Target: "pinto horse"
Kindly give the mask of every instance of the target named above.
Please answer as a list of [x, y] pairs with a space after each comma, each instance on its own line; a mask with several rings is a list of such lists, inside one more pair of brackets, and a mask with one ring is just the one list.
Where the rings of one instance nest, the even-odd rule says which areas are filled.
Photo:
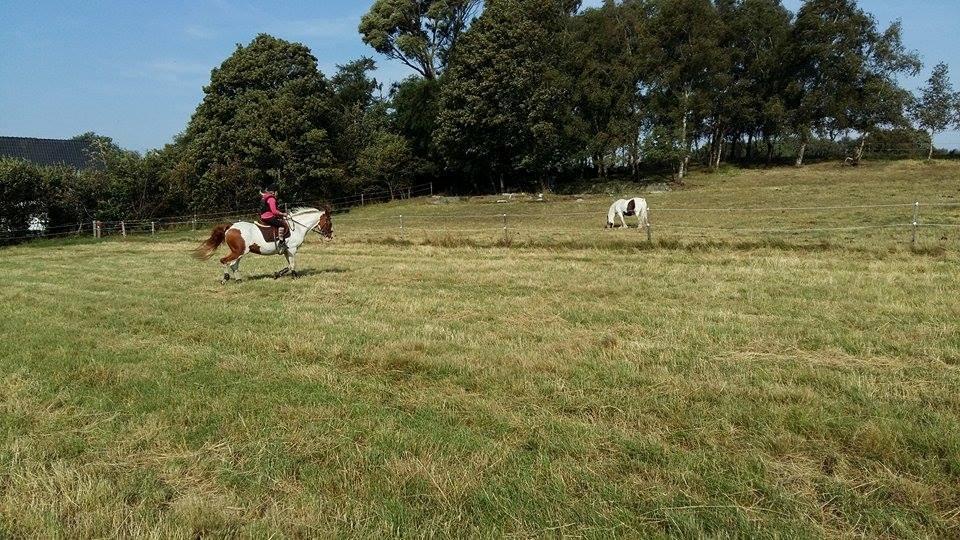
[[274, 277], [280, 277], [289, 273], [293, 277], [298, 277], [296, 270], [296, 254], [309, 232], [313, 231], [328, 239], [333, 237], [332, 221], [329, 207], [322, 210], [311, 208], [295, 208], [288, 215], [289, 236], [286, 240], [286, 250], [281, 250], [275, 238], [275, 231], [273, 227], [246, 222], [217, 225], [212, 231], [209, 239], [194, 250], [193, 256], [200, 260], [208, 260], [225, 241], [230, 250], [226, 256], [220, 259], [224, 273], [220, 283], [225, 283], [231, 279], [242, 280], [239, 270], [239, 264], [242, 257], [248, 253], [269, 256], [283, 253], [287, 261], [287, 267], [276, 273]]
[[632, 198], [630, 199], [620, 199], [614, 202], [608, 211], [608, 215], [606, 228], [612, 228], [616, 227], [615, 220], [618, 216], [624, 228], [629, 228], [625, 220], [625, 216], [637, 216], [638, 220], [638, 227], [644, 226], [649, 227], [648, 212], [648, 205], [644, 198]]

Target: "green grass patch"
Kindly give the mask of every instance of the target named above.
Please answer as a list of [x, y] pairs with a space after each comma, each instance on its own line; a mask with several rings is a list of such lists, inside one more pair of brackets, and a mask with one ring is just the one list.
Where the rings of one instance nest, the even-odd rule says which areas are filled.
[[[0, 536], [583, 536], [953, 537], [960, 532], [960, 305], [954, 292], [960, 271], [953, 238], [929, 237], [913, 250], [907, 236], [778, 237], [671, 233], [658, 217], [652, 246], [636, 231], [603, 231], [606, 199], [570, 197], [538, 203], [472, 200], [440, 205], [429, 199], [359, 209], [335, 219], [335, 242], [312, 241], [302, 250], [302, 280], [266, 278], [281, 264], [278, 258], [245, 258], [246, 282], [218, 285], [219, 267], [188, 257], [203, 232], [71, 244], [37, 243], [0, 250], [0, 290], [11, 307], [0, 321]], [[686, 189], [647, 197], [661, 207], [688, 207], [843, 204], [853, 201], [952, 200], [959, 168], [893, 163], [858, 168], [758, 171], [694, 177]], [[493, 225], [490, 235], [378, 230], [400, 210], [415, 230], [415, 215], [451, 216], [464, 230]], [[517, 222], [528, 229], [505, 244], [495, 222], [504, 207], [554, 215]], [[566, 234], [560, 214], [601, 211], [578, 236]], [[749, 214], [737, 218], [750, 227], [800, 218]], [[832, 222], [873, 222], [874, 213], [831, 216]], [[728, 216], [709, 214], [699, 219], [719, 227]]]

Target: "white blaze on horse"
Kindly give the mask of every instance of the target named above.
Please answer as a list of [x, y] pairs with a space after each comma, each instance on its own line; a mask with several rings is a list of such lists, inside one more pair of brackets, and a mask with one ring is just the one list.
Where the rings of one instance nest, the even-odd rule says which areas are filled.
[[625, 220], [625, 216], [636, 216], [638, 219], [638, 227], [649, 227], [648, 210], [647, 202], [642, 198], [633, 198], [629, 199], [619, 199], [612, 204], [608, 212], [606, 227], [611, 228], [618, 227], [615, 221], [618, 217], [624, 228], [629, 228]]
[[224, 272], [221, 283], [225, 283], [232, 278], [240, 281], [239, 264], [242, 257], [249, 253], [268, 256], [273, 255], [284, 254], [288, 265], [274, 276], [280, 277], [289, 273], [294, 277], [298, 277], [296, 270], [296, 254], [310, 232], [315, 232], [328, 239], [333, 237], [332, 221], [329, 208], [321, 210], [313, 208], [295, 208], [289, 213], [287, 220], [288, 225], [285, 251], [279, 246], [275, 227], [247, 222], [219, 225], [214, 228], [208, 240], [194, 250], [194, 257], [201, 260], [208, 260], [222, 243], [226, 243], [230, 251], [226, 256], [220, 259]]

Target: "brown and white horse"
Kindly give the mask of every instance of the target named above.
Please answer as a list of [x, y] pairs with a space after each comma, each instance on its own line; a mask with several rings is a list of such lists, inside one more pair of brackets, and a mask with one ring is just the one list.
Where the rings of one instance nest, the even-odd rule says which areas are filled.
[[200, 260], [207, 260], [213, 255], [219, 246], [225, 241], [231, 252], [219, 260], [224, 271], [221, 283], [225, 283], [231, 279], [242, 280], [239, 271], [239, 264], [242, 257], [249, 253], [268, 256], [282, 253], [286, 257], [287, 267], [277, 273], [276, 278], [290, 273], [293, 277], [298, 277], [296, 270], [296, 254], [311, 230], [330, 240], [333, 235], [332, 221], [329, 208], [321, 210], [313, 208], [295, 208], [288, 214], [289, 236], [286, 240], [286, 250], [279, 250], [276, 241], [265, 238], [263, 231], [257, 224], [246, 222], [239, 222], [231, 224], [222, 224], [214, 227], [208, 240], [194, 250], [193, 256]]
[[615, 221], [618, 217], [623, 227], [629, 228], [625, 220], [625, 216], [637, 216], [638, 220], [638, 227], [649, 226], [648, 211], [648, 205], [644, 198], [632, 198], [630, 199], [620, 199], [614, 202], [609, 209], [606, 227], [611, 228], [617, 227]]

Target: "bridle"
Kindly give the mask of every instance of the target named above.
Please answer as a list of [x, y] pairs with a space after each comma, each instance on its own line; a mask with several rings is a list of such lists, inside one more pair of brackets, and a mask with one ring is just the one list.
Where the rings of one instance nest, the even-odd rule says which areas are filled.
[[[319, 230], [316, 229], [319, 225], [319, 221], [315, 226], [308, 230], [319, 234], [323, 239], [328, 239], [328, 237]], [[302, 226], [300, 227], [308, 228], [306, 225], [298, 221], [292, 217], [287, 216], [286, 220], [287, 219], [295, 224]], [[324, 210], [323, 215], [326, 215], [326, 212]], [[330, 239], [332, 239], [331, 235]]]

